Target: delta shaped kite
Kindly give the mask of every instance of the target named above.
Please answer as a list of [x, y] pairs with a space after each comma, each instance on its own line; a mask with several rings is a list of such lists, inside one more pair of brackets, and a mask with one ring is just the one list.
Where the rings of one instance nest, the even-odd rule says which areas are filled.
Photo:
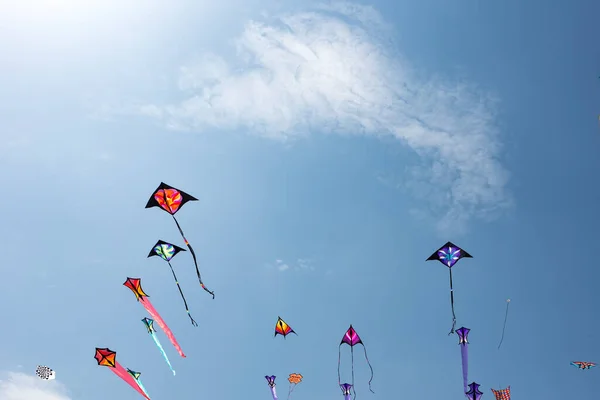
[[144, 324], [148, 332], [151, 336], [162, 355], [169, 367], [173, 374], [173, 375], [177, 375], [171, 364], [167, 355], [156, 334], [156, 330], [154, 327], [154, 320], [153, 320], [146, 317], [141, 320]]
[[351, 396], [351, 393], [352, 385], [347, 383], [344, 383], [340, 385], [340, 387], [344, 396], [344, 400], [350, 400]]
[[276, 386], [275, 382], [276, 376], [272, 375], [273, 376], [265, 376], [265, 380], [266, 379], [272, 395], [273, 399], [274, 400], [278, 400], [278, 399], [276, 391]]
[[113, 372], [133, 388], [141, 395], [148, 400], [151, 400], [144, 392], [140, 387], [136, 381], [116, 360], [116, 352], [113, 351], [107, 348], [96, 348], [94, 357], [96, 360], [99, 366], [105, 366], [110, 368], [112, 372]]
[[511, 399], [510, 394], [510, 387], [509, 385], [506, 389], [502, 389], [498, 390], [491, 389], [494, 395], [496, 400], [509, 400]]
[[275, 338], [278, 334], [284, 336], [284, 340], [288, 334], [293, 333], [297, 335], [297, 333], [280, 317], [278, 317], [276, 324], [274, 336]]
[[354, 361], [353, 350], [355, 345], [361, 344], [363, 347], [365, 358], [369, 367], [371, 371], [371, 376], [369, 382], [369, 390], [374, 393], [371, 387], [371, 383], [373, 379], [373, 370], [368, 358], [367, 354], [366, 347], [357, 333], [351, 325], [348, 330], [347, 330], [342, 339], [339, 346], [338, 365], [338, 383], [341, 387], [340, 364], [341, 366], [341, 346], [345, 344], [349, 345], [351, 350], [351, 358], [352, 382], [351, 384], [354, 396], [356, 397], [354, 382]]
[[158, 256], [168, 263], [174, 279], [177, 286], [185, 307], [187, 314], [190, 319], [192, 324], [197, 327], [198, 325], [191, 315], [189, 309], [188, 305], [181, 288], [176, 275], [170, 261], [180, 252], [186, 250], [182, 248], [170, 243], [159, 240], [153, 247], [148, 256], [148, 258], [154, 256]]
[[135, 295], [137, 300], [141, 303], [150, 315], [158, 324], [176, 349], [181, 357], [186, 357], [170, 329], [148, 299], [149, 296], [144, 292], [141, 286], [141, 278], [129, 278], [122, 284], [130, 289]]
[[288, 380], [290, 384], [288, 392], [287, 400], [289, 400], [293, 391], [294, 390], [296, 385], [302, 382], [303, 376], [300, 374], [296, 373], [292, 373], [291, 375], [290, 373]]
[[471, 329], [462, 327], [455, 331], [459, 338], [459, 345], [461, 349], [461, 356], [463, 376], [463, 380], [464, 392], [467, 393], [468, 371], [468, 335]]
[[474, 382], [472, 382], [472, 383], [468, 385], [469, 389], [470, 390], [465, 393], [469, 400], [480, 400], [483, 394], [479, 389], [480, 385]]
[[186, 238], [179, 223], [175, 217], [175, 214], [189, 201], [197, 201], [198, 199], [180, 190], [161, 182], [159, 186], [153, 193], [145, 207], [146, 208], [158, 207], [170, 214], [175, 222], [182, 237], [192, 256], [195, 266], [198, 279], [200, 284], [203, 289], [214, 297], [214, 292], [209, 290], [203, 283], [198, 266], [196, 255], [191, 245]]
[[454, 307], [453, 280], [452, 282], [452, 268], [461, 258], [472, 258], [472, 256], [462, 249], [450, 242], [447, 242], [446, 244], [434, 252], [426, 261], [437, 260], [449, 268], [450, 282], [451, 305], [453, 320], [452, 328], [449, 335], [455, 333], [456, 317]]
[[587, 362], [577, 361], [573, 361], [575, 362], [571, 362], [570, 364], [584, 370], [586, 369], [590, 369], [596, 366], [596, 363], [592, 362]]
[[44, 366], [38, 365], [35, 372], [38, 377], [44, 380], [54, 380], [56, 377], [55, 372], [50, 368], [46, 366]]
[[141, 374], [140, 372], [136, 372], [128, 368], [126, 369], [130, 376], [132, 376], [139, 387], [144, 393], [147, 397], [149, 397], [147, 391], [142, 383], [140, 378]]

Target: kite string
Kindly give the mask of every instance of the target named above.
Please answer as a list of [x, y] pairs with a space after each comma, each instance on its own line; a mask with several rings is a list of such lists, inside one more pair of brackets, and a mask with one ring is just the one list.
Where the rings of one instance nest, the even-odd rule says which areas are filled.
[[368, 383], [369, 385], [369, 389], [374, 395], [375, 393], [371, 387], [371, 383], [373, 379], [374, 374], [373, 373], [373, 369], [368, 358], [366, 348], [363, 343], [364, 355], [365, 353], [365, 358], [370, 368], [371, 372], [371, 377]]
[[180, 233], [186, 245], [189, 249], [191, 254], [192, 255], [195, 266], [198, 279], [201, 286], [205, 291], [212, 295], [213, 300], [215, 296], [213, 291], [211, 291], [206, 287], [202, 281], [200, 272], [198, 266], [197, 259], [194, 251], [191, 245], [186, 238], [180, 225], [174, 215], [171, 214], [172, 218], [173, 218]]
[[503, 342], [507, 320], [509, 306], [510, 304], [510, 299], [508, 299], [507, 302], [505, 314], [505, 318], [504, 320], [502, 334], [500, 342], [498, 346], [498, 350], [499, 350]]
[[357, 399], [356, 398], [356, 395], [354, 377], [354, 365], [353, 348], [354, 346], [351, 345], [351, 358], [352, 376], [352, 382], [353, 396], [353, 400]]
[[453, 322], [451, 330], [448, 335], [448, 336], [454, 334], [455, 330], [456, 322], [456, 318], [454, 308], [454, 302], [453, 287], [452, 274], [452, 270], [450, 266], [449, 270], [450, 288], [451, 302], [451, 306], [453, 318]]
[[173, 276], [176, 283], [182, 299], [183, 299], [184, 305], [189, 318], [194, 326], [198, 327], [198, 325], [191, 315], [188, 305], [181, 288], [173, 268], [169, 261], [167, 261], [170, 268]]

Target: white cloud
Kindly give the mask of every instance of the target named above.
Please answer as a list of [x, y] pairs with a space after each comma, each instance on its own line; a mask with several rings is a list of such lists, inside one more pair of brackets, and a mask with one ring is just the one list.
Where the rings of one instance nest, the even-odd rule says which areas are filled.
[[72, 400], [66, 393], [66, 390], [62, 384], [54, 380], [46, 381], [34, 376], [21, 373], [9, 372], [6, 379], [0, 380], [0, 400]]
[[168, 128], [200, 131], [215, 127], [229, 130], [240, 128], [265, 137], [281, 140], [300, 137], [310, 132], [391, 136], [398, 138], [424, 158], [426, 166], [409, 170], [410, 180], [401, 186], [412, 191], [429, 210], [420, 212], [437, 220], [440, 229], [447, 229], [451, 224], [465, 222], [472, 217], [488, 218], [511, 204], [505, 187], [509, 176], [498, 160], [500, 145], [495, 131], [492, 99], [465, 84], [420, 79], [394, 47], [391, 29], [373, 8], [345, 3], [308, 12], [289, 14], [263, 22], [249, 21], [236, 41], [238, 60], [233, 64], [215, 54], [207, 54], [180, 68], [179, 87], [185, 97], [180, 103], [168, 105], [147, 104], [139, 109], [140, 114], [161, 120]]

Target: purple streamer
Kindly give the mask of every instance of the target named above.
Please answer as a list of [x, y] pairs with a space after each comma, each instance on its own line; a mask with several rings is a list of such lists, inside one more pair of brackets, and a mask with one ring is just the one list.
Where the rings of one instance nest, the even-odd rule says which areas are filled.
[[468, 344], [462, 344], [460, 345], [461, 349], [462, 367], [463, 374], [464, 392], [467, 393], [468, 381]]

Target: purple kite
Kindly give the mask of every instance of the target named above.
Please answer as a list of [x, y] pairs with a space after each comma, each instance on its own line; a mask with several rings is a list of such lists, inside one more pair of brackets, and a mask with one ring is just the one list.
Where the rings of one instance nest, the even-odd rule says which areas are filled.
[[467, 393], [468, 371], [468, 335], [471, 329], [462, 327], [455, 331], [459, 337], [459, 345], [461, 348], [462, 367], [463, 373], [463, 380], [464, 392]]
[[265, 378], [267, 381], [270, 388], [272, 394], [273, 400], [278, 400], [276, 392], [276, 386], [275, 382], [276, 376], [272, 375], [274, 376], [265, 376]]
[[469, 391], [465, 393], [468, 399], [471, 400], [480, 400], [483, 394], [479, 389], [480, 385], [474, 382], [473, 382], [467, 386], [469, 386]]
[[371, 384], [373, 377], [373, 370], [368, 358], [366, 348], [364, 344], [357, 333], [351, 325], [350, 325], [339, 345], [338, 368], [338, 384], [342, 387], [340, 374], [341, 354], [341, 346], [345, 344], [349, 345], [351, 350], [352, 379], [352, 383], [351, 385], [353, 393], [353, 397], [356, 397], [356, 393], [354, 387], [354, 368], [353, 347], [358, 344], [362, 345], [364, 350], [365, 358], [370, 368], [371, 372], [371, 377], [369, 381], [369, 390], [374, 393], [371, 388]]
[[449, 336], [455, 332], [456, 318], [454, 308], [453, 281], [452, 283], [452, 267], [462, 258], [473, 258], [472, 256], [451, 242], [447, 242], [446, 244], [434, 252], [426, 261], [437, 260], [449, 268], [450, 281], [451, 306], [453, 318], [453, 324]]
[[340, 387], [344, 396], [344, 400], [350, 400], [351, 396], [351, 391], [352, 385], [347, 383], [344, 383], [340, 385]]

